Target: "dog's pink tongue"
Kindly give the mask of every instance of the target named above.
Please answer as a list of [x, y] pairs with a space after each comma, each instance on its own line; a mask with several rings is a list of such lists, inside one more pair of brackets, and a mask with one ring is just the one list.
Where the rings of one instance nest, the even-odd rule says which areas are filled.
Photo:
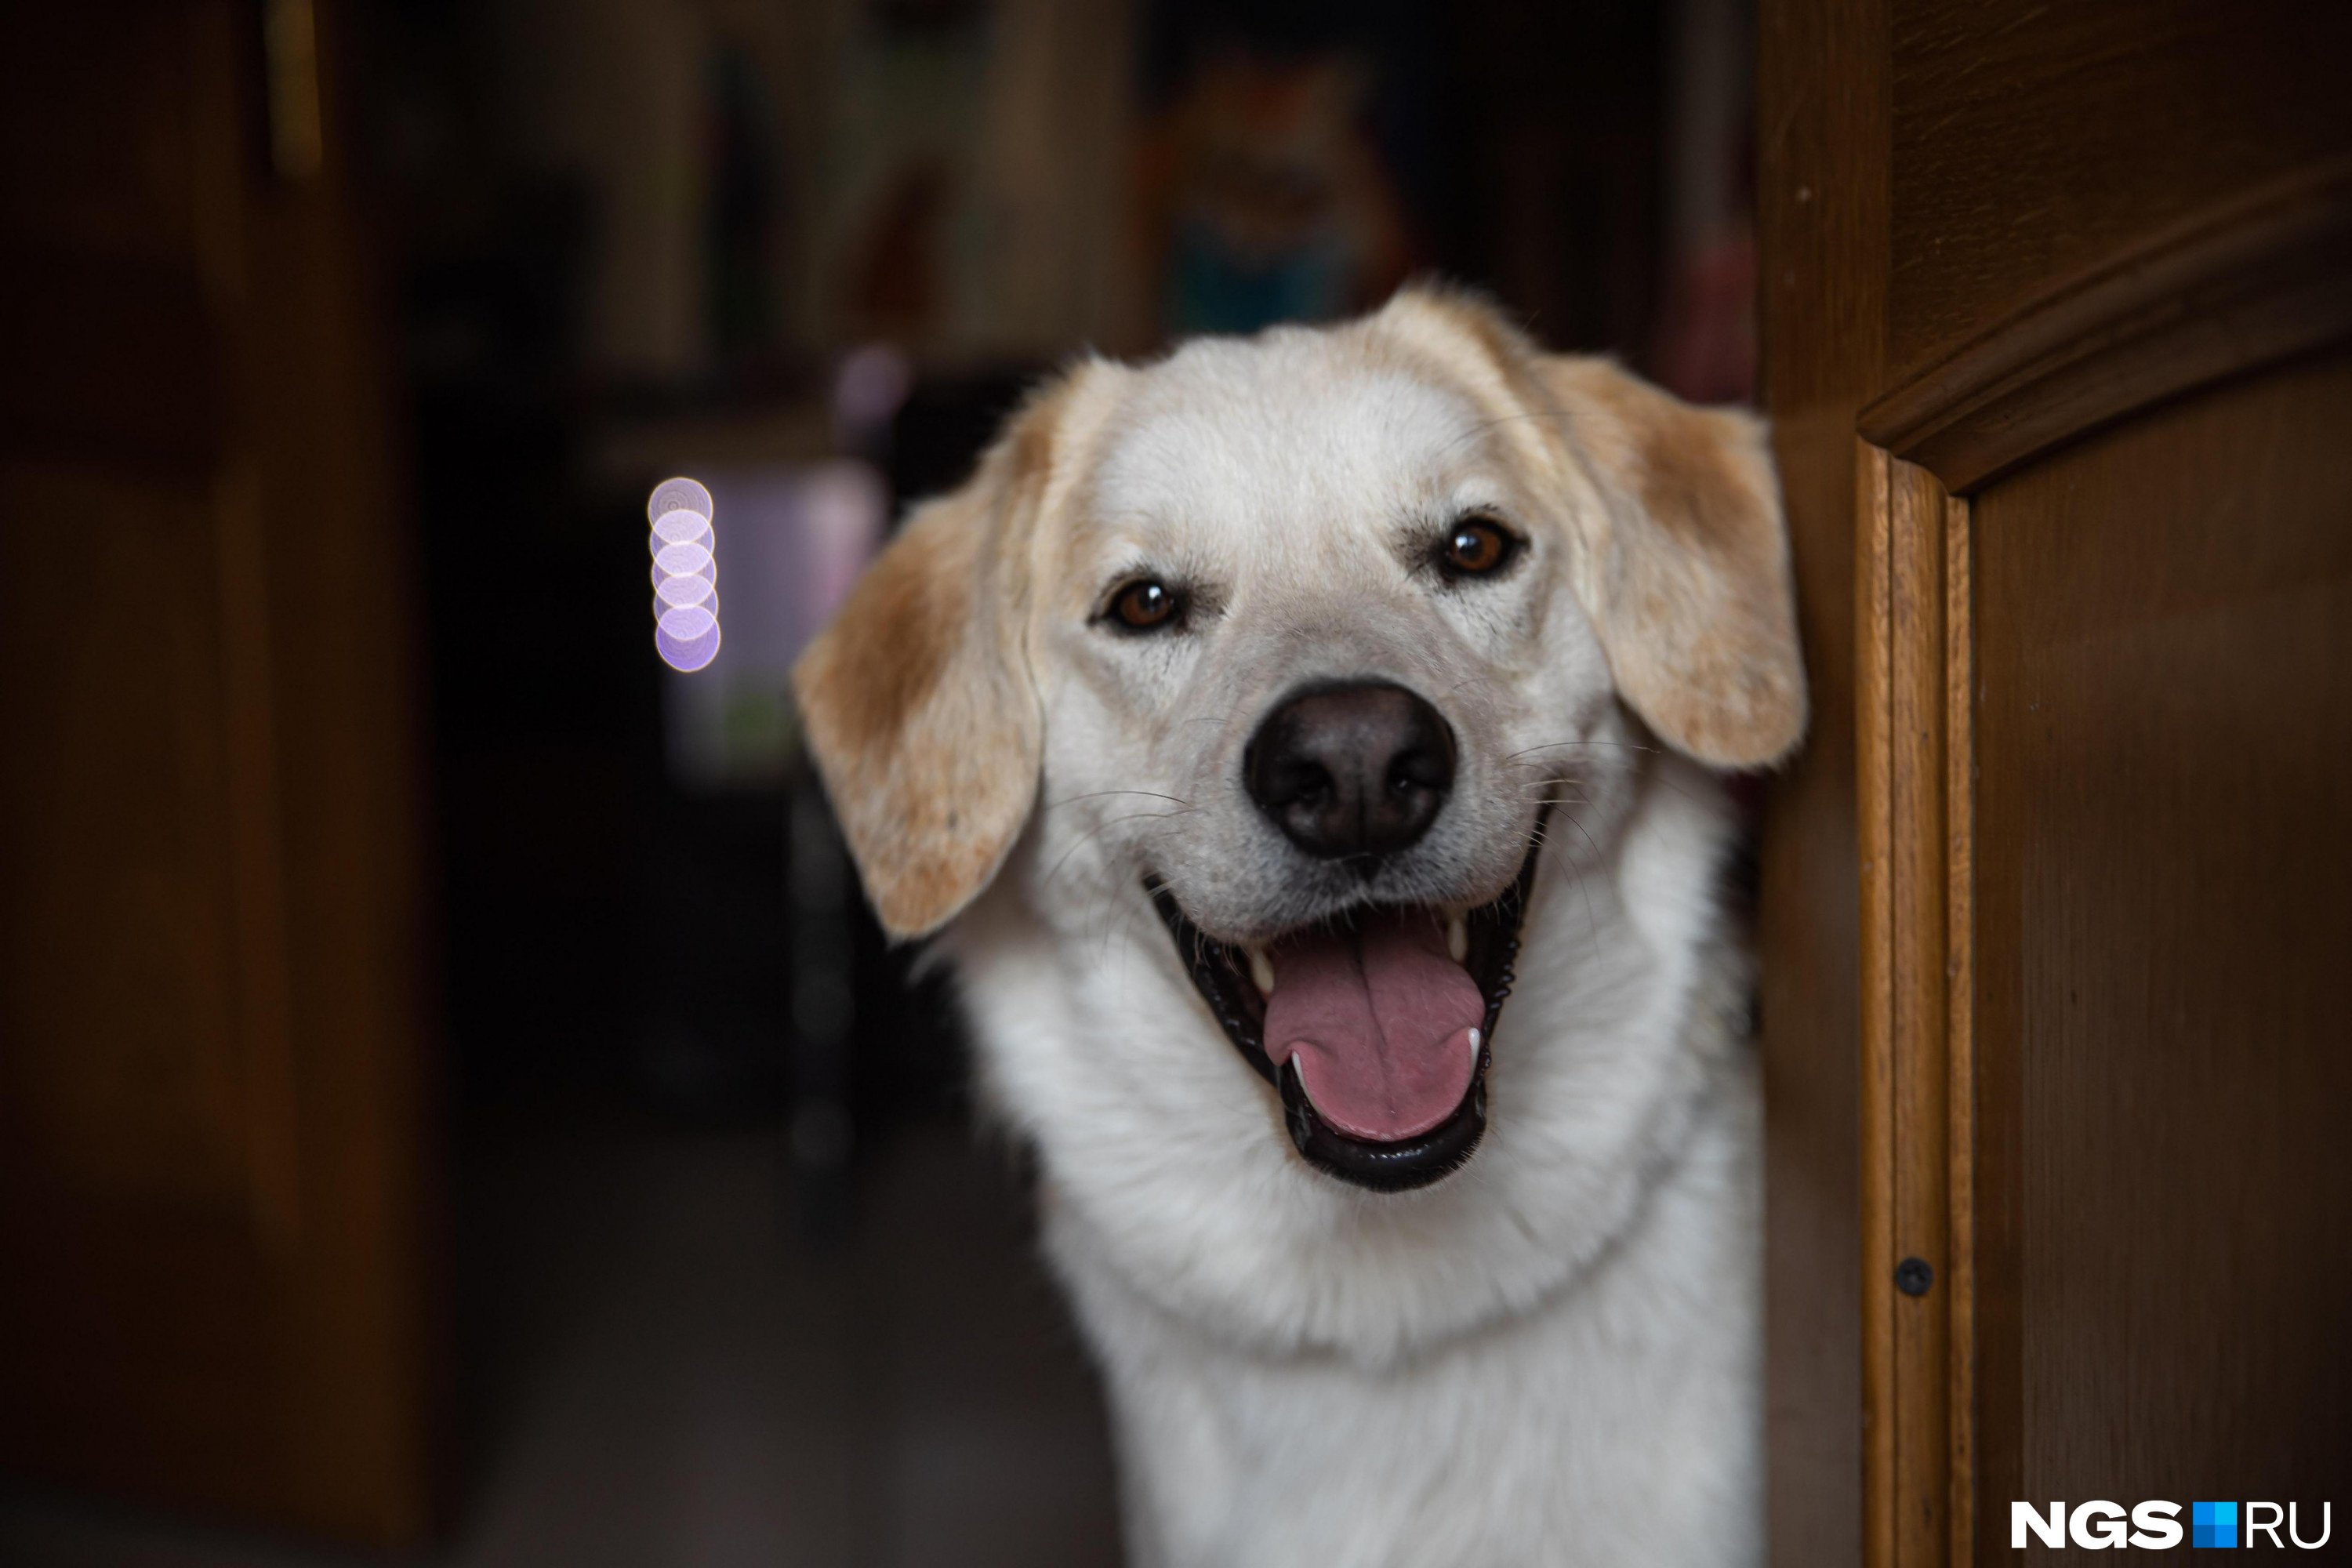
[[1307, 1095], [1327, 1122], [1351, 1136], [1379, 1142], [1399, 1142], [1428, 1131], [1454, 1111], [1469, 1087], [1476, 1056], [1468, 1036], [1484, 1020], [1485, 1002], [1476, 984], [1448, 954], [1443, 931], [1433, 915], [1394, 911], [1360, 917], [1356, 930], [1290, 938], [1270, 950], [1276, 984], [1266, 1005], [1263, 1034], [1276, 1066], [1296, 1055]]

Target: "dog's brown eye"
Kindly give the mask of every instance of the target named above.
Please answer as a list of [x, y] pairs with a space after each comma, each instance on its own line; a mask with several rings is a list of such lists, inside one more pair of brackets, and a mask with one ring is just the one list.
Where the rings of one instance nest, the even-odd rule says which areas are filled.
[[1126, 628], [1139, 631], [1155, 629], [1170, 622], [1179, 607], [1178, 595], [1158, 581], [1145, 580], [1129, 584], [1119, 592], [1112, 605], [1112, 615]]
[[1517, 541], [1498, 524], [1488, 519], [1474, 517], [1457, 522], [1447, 536], [1441, 553], [1441, 565], [1450, 576], [1489, 575], [1508, 562], [1516, 548]]

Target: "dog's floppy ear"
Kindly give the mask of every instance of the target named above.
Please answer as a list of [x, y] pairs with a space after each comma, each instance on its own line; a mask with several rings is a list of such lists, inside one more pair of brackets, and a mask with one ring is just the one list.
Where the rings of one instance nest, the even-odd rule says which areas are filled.
[[896, 938], [923, 936], [947, 922], [987, 886], [1022, 831], [1033, 807], [1041, 764], [1042, 719], [1024, 647], [1031, 542], [1052, 462], [1061, 387], [1032, 399], [960, 490], [921, 507], [860, 579], [835, 619], [797, 660], [792, 679], [806, 736], [881, 924]]
[[1702, 763], [1727, 768], [1759, 767], [1781, 760], [1801, 740], [1807, 720], [1807, 694], [1797, 629], [1789, 551], [1776, 475], [1761, 421], [1741, 412], [1689, 405], [1601, 359], [1535, 353], [1530, 362], [1561, 437], [1594, 472], [1607, 494], [1604, 515], [1584, 518], [1584, 553], [1576, 580], [1622, 696], [1662, 740]]

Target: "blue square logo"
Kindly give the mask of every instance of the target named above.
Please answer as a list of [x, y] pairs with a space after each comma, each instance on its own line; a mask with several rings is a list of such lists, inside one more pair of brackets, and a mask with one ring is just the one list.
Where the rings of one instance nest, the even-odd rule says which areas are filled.
[[2234, 1501], [2194, 1501], [2192, 1505], [2192, 1529], [2191, 1546], [2195, 1548], [2238, 1548], [2238, 1504]]

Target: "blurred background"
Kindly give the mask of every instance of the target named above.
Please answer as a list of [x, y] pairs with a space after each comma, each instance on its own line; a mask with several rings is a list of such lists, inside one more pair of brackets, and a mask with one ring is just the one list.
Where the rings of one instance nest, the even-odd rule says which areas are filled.
[[[1024, 385], [1073, 353], [1150, 354], [1181, 336], [1349, 316], [1424, 273], [1480, 287], [1551, 347], [1609, 352], [1696, 400], [1747, 399], [1755, 379], [1751, 14], [1738, 0], [105, 0], [10, 10], [0, 44], [0, 1560], [12, 1564], [299, 1564], [382, 1554], [450, 1564], [1113, 1563], [1118, 1557], [1110, 1441], [1092, 1371], [1033, 1254], [1020, 1152], [972, 1131], [961, 1047], [940, 984], [880, 940], [799, 752], [784, 671], [908, 502], [956, 485]], [[711, 492], [724, 643], [707, 668], [667, 668], [648, 616], [647, 492], [683, 473]]]

